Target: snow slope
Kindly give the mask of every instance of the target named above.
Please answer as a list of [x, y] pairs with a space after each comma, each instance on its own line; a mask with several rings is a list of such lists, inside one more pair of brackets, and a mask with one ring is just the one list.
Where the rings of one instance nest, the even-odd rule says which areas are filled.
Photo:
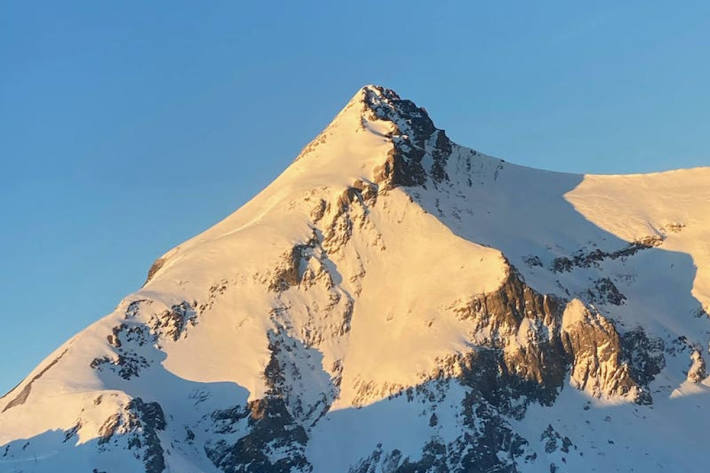
[[212, 472], [597, 471], [705, 471], [710, 455], [703, 435], [710, 424], [710, 381], [705, 368], [710, 342], [710, 168], [624, 176], [572, 175], [519, 167], [452, 143], [420, 108], [382, 87], [365, 86], [272, 184], [225, 220], [166, 253], [152, 267], [144, 287], [122, 300], [117, 309], [67, 341], [0, 400], [0, 471]]

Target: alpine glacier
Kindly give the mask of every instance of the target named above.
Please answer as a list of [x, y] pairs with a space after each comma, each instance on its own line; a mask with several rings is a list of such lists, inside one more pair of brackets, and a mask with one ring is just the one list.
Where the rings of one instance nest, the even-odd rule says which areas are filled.
[[0, 471], [5, 472], [403, 473], [408, 472], [706, 472], [710, 464], [710, 379], [706, 368], [710, 343], [710, 168], [620, 176], [576, 175], [524, 168], [453, 143], [420, 107], [383, 87], [365, 86], [272, 184], [225, 220], [166, 253], [153, 264], [143, 287], [120, 302], [115, 310], [64, 343], [0, 401]]

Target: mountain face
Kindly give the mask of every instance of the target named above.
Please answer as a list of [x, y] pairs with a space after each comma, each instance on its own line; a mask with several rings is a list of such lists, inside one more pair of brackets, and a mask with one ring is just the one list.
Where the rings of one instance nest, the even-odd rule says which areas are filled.
[[0, 401], [0, 472], [418, 473], [473, 472], [706, 472], [710, 464], [710, 381], [705, 364], [710, 358], [710, 167], [645, 175], [601, 176], [564, 174], [515, 166], [453, 143], [420, 107], [384, 87], [363, 87], [329, 125], [270, 186], [225, 220], [168, 252], [153, 264], [144, 287], [124, 299], [113, 312], [64, 343]]

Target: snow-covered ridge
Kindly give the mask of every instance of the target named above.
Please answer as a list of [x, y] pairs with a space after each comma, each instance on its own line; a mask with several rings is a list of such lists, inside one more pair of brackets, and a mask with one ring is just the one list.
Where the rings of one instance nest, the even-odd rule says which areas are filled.
[[[65, 343], [0, 401], [0, 471], [67, 471], [302, 472], [489, 471], [584, 471], [634, 467], [646, 471], [703, 471], [705, 451], [697, 434], [709, 420], [710, 384], [705, 367], [710, 339], [710, 252], [710, 168], [631, 176], [587, 176], [549, 172], [513, 165], [452, 143], [421, 108], [383, 87], [365, 86], [272, 184], [225, 220], [166, 253], [151, 267], [144, 287], [124, 299], [114, 311]], [[671, 443], [647, 438], [648, 426], [661, 421], [677, 436]]]

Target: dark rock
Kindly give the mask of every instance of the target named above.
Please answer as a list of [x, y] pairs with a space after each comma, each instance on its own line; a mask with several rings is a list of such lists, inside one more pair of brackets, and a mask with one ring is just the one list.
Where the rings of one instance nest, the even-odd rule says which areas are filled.
[[[283, 398], [268, 397], [249, 403], [249, 418], [250, 432], [231, 446], [224, 441], [205, 446], [205, 451], [208, 457], [218, 468], [226, 473], [289, 473], [293, 471], [309, 471], [310, 465], [305, 456], [305, 446], [308, 438], [304, 428], [296, 424], [286, 408]], [[281, 457], [272, 462], [268, 453], [277, 448]]]
[[584, 319], [566, 329], [563, 335], [563, 342], [567, 351], [573, 355], [573, 362], [571, 378], [572, 384], [579, 389], [586, 390], [596, 397], [607, 396], [618, 396], [623, 397], [635, 394], [637, 402], [641, 400], [638, 396], [642, 395], [642, 388], [632, 377], [630, 367], [625, 363], [621, 339], [613, 324], [607, 319], [597, 312], [587, 310]]
[[[424, 185], [430, 175], [434, 182], [441, 182], [448, 179], [445, 168], [448, 159], [452, 151], [452, 145], [444, 131], [436, 128], [424, 109], [418, 107], [411, 101], [402, 99], [393, 91], [379, 87], [365, 88], [365, 102], [376, 118], [392, 122], [397, 130], [391, 137], [394, 148], [385, 162], [375, 170], [375, 182], [385, 190], [400, 186], [411, 186]], [[433, 163], [429, 174], [422, 164], [423, 158], [428, 153], [432, 156]]]
[[629, 365], [632, 377], [640, 386], [644, 388], [644, 393], [638, 402], [649, 405], [652, 401], [648, 387], [655, 377], [665, 366], [665, 360], [664, 355], [665, 345], [662, 339], [658, 338], [649, 338], [641, 327], [627, 332], [621, 336], [622, 354], [622, 360]]
[[283, 255], [282, 260], [273, 272], [273, 276], [268, 286], [269, 290], [276, 292], [282, 292], [293, 286], [298, 286], [301, 281], [305, 267], [312, 254], [312, 249], [316, 244], [316, 240], [311, 240], [304, 244], [294, 245], [288, 252]]
[[663, 242], [663, 238], [659, 236], [650, 236], [643, 239], [631, 243], [625, 247], [619, 250], [611, 252], [604, 251], [598, 248], [592, 251], [586, 253], [581, 249], [571, 257], [558, 257], [553, 260], [551, 269], [555, 272], [566, 272], [570, 271], [575, 267], [587, 268], [594, 266], [598, 267], [600, 262], [606, 259], [616, 260], [617, 259], [624, 259], [637, 253], [642, 250], [644, 250], [659, 246]]
[[591, 297], [591, 302], [603, 303], [607, 303], [615, 305], [622, 305], [626, 300], [626, 296], [621, 293], [611, 279], [606, 277], [595, 280], [594, 282], [595, 294], [590, 291]]
[[156, 260], [155, 261], [151, 266], [147, 274], [146, 280], [143, 284], [144, 287], [153, 277], [163, 266], [166, 260], [164, 260], [166, 259], [161, 257]]
[[[476, 372], [475, 377], [480, 377], [489, 371], [497, 375], [496, 384], [506, 384], [518, 398], [523, 395], [549, 405], [555, 399], [558, 389], [562, 386], [570, 360], [569, 354], [565, 351], [559, 335], [559, 329], [564, 300], [551, 295], [541, 295], [525, 284], [515, 269], [511, 266], [507, 278], [499, 289], [491, 293], [476, 297], [466, 306], [455, 309], [460, 318], [473, 320], [475, 333], [490, 333], [489, 347], [496, 349], [495, 355], [485, 355], [496, 357], [496, 362], [489, 362], [490, 368], [479, 370], [472, 365], [471, 372]], [[517, 335], [522, 323], [528, 323], [535, 336], [528, 344], [515, 351], [509, 350], [503, 353], [502, 349], [506, 340]], [[476, 383], [484, 382], [484, 386], [490, 385], [490, 381], [479, 379]], [[484, 352], [480, 351], [473, 356], [480, 360]]]

